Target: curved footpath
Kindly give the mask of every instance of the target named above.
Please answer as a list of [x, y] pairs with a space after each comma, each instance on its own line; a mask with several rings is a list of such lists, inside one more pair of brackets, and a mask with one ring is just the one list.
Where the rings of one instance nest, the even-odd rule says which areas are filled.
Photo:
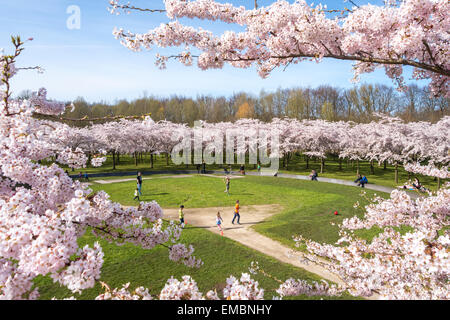
[[[318, 264], [306, 262], [303, 253], [294, 250], [268, 237], [262, 235], [253, 230], [252, 226], [260, 223], [283, 210], [283, 206], [276, 204], [270, 205], [255, 205], [241, 206], [240, 210], [241, 220], [241, 224], [232, 224], [234, 207], [184, 208], [186, 229], [193, 228], [203, 228], [217, 234], [221, 234], [218, 228], [215, 224], [215, 215], [219, 210], [224, 221], [222, 225], [223, 229], [223, 235], [257, 251], [283, 262], [302, 268], [323, 278], [342, 284], [342, 280], [337, 276]], [[178, 220], [178, 209], [171, 208], [169, 209], [164, 209], [164, 217], [173, 220]], [[320, 261], [326, 263], [325, 259]]]
[[[186, 228], [204, 228], [219, 235], [219, 231], [215, 223], [215, 215], [219, 210], [224, 220], [223, 228], [225, 236], [244, 245], [276, 259], [282, 262], [291, 264], [296, 267], [302, 268], [323, 278], [343, 285], [343, 281], [336, 275], [321, 265], [306, 261], [302, 252], [294, 251], [290, 248], [268, 237], [261, 235], [252, 229], [253, 225], [260, 223], [278, 213], [283, 209], [281, 205], [250, 205], [241, 207], [241, 225], [231, 223], [234, 207], [189, 208], [185, 209]], [[143, 180], [167, 178], [188, 178], [198, 174], [198, 171], [160, 171], [142, 172], [143, 176], [147, 175]], [[321, 182], [358, 187], [352, 181], [319, 177], [319, 183]], [[134, 176], [136, 172], [128, 172], [106, 173], [90, 175], [90, 178], [100, 177], [123, 176]], [[366, 184], [366, 188], [372, 190], [389, 193], [395, 189], [387, 187], [371, 184]], [[164, 216], [169, 219], [178, 220], [178, 209], [168, 208], [164, 210]], [[311, 180], [308, 176], [280, 173], [276, 176], [280, 178], [285, 178], [305, 180]], [[135, 178], [121, 178], [123, 179], [101, 180], [93, 180], [93, 182], [104, 184], [116, 183], [135, 180]], [[223, 171], [207, 171], [207, 174], [199, 174], [203, 176], [222, 178], [224, 173]], [[273, 176], [273, 173], [267, 173], [249, 172], [245, 175], [256, 176]], [[245, 178], [238, 173], [232, 173], [232, 178]], [[148, 177], [148, 175], [167, 174], [170, 176], [152, 177]], [[412, 198], [418, 198], [418, 195], [409, 192]], [[374, 295], [368, 299], [376, 299], [378, 295]], [[318, 258], [319, 261], [326, 264], [325, 260]], [[317, 183], [314, 180], [310, 183]]]
[[[188, 177], [193, 174], [198, 174], [197, 170], [174, 170], [170, 171], [141, 171], [143, 176], [149, 176], [163, 174], [170, 175], [172, 176], [160, 177], [157, 178], [183, 178]], [[116, 176], [120, 177], [127, 176], [135, 176], [137, 171], [128, 171], [126, 172], [100, 173], [96, 174], [89, 174], [89, 178], [113, 177]], [[353, 181], [321, 177], [318, 177], [318, 182], [322, 182], [358, 187]], [[387, 193], [391, 193], [396, 188], [392, 188], [368, 183], [365, 186], [366, 189]], [[277, 177], [304, 180], [310, 180], [309, 176], [290, 174], [282, 173], [278, 173]], [[101, 180], [94, 180], [95, 183], [106, 184], [130, 181], [136, 180], [133, 178], [121, 178], [123, 179]], [[247, 172], [246, 175], [253, 176], [270, 176], [275, 178], [271, 172]], [[207, 171], [207, 174], [200, 174], [198, 175], [217, 177], [214, 175], [225, 175], [224, 171]], [[232, 178], [245, 177], [238, 172], [231, 172]], [[409, 192], [408, 193], [413, 199], [417, 199], [419, 196], [417, 193]], [[78, 178], [78, 175], [71, 175], [70, 178]], [[143, 177], [144, 180], [152, 179], [152, 177]], [[315, 181], [311, 183], [316, 183]]]

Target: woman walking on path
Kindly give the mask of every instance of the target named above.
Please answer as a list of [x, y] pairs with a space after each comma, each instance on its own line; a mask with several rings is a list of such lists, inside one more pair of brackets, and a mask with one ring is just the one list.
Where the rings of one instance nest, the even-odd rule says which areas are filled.
[[219, 229], [222, 236], [223, 236], [223, 230], [221, 225], [223, 222], [223, 220], [220, 214], [220, 212], [217, 212], [216, 221], [216, 223]]
[[142, 179], [141, 172], [138, 172], [137, 179], [137, 186], [139, 194], [142, 196], [141, 187], [142, 189]]
[[223, 192], [226, 192], [229, 196], [230, 182], [230, 178], [228, 175], [224, 180], [224, 181], [226, 185], [226, 190]]
[[232, 223], [233, 225], [236, 218], [237, 218], [237, 222], [240, 226], [240, 216], [239, 211], [240, 207], [239, 204], [239, 200], [237, 200], [236, 203], [235, 207], [233, 221], [232, 219]]
[[183, 208], [184, 210], [184, 205], [181, 205], [179, 210], [179, 214], [180, 224], [182, 227], [183, 229], [185, 225], [184, 219], [184, 215]]

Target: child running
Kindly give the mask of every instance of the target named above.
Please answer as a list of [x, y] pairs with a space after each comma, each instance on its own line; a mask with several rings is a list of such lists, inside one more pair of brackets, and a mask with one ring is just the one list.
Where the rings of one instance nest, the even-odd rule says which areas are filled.
[[239, 204], [239, 200], [237, 200], [236, 203], [234, 212], [234, 216], [232, 222], [233, 225], [236, 218], [237, 218], [237, 222], [240, 226], [240, 219], [239, 208], [240, 210]]
[[224, 180], [224, 181], [226, 185], [226, 190], [223, 192], [226, 192], [229, 196], [230, 182], [230, 178], [228, 175]]
[[134, 200], [138, 199], [136, 200], [140, 201], [139, 196], [139, 192], [138, 188], [136, 188], [134, 194], [134, 196], [133, 200]]
[[182, 227], [183, 229], [185, 225], [184, 219], [184, 215], [183, 208], [184, 210], [184, 205], [181, 205], [179, 210], [179, 214], [180, 224]]
[[222, 216], [221, 218], [220, 212], [217, 212], [216, 221], [216, 223], [219, 229], [222, 236], [223, 236], [223, 230], [221, 225], [223, 221]]

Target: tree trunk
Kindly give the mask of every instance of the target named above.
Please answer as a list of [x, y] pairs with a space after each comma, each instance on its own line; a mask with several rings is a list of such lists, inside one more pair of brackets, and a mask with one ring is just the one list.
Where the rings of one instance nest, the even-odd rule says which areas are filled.
[[359, 164], [359, 159], [356, 160], [357, 168], [357, 175], [360, 174], [360, 170], [358, 169], [360, 169]]
[[153, 155], [154, 154], [150, 153], [150, 159], [151, 169], [155, 168], [154, 167], [154, 164]]
[[87, 168], [91, 162], [92, 157], [90, 152], [88, 152], [88, 160], [86, 166], [87, 164]]
[[135, 164], [136, 168], [138, 165], [138, 153], [136, 152], [134, 154]]
[[374, 164], [372, 159], [370, 162], [370, 166], [371, 174], [374, 175]]
[[310, 157], [306, 156], [306, 169], [309, 169], [309, 158]]
[[384, 160], [383, 165], [383, 170], [386, 170], [387, 166], [387, 162], [388, 161]]
[[339, 158], [339, 170], [342, 171], [342, 158]]
[[395, 166], [395, 183], [398, 184], [398, 164], [396, 161]]
[[[439, 190], [441, 186], [441, 180], [438, 176], [437, 178], [437, 190]], [[438, 168], [441, 169], [441, 165], [439, 165]]]
[[286, 156], [286, 169], [288, 169], [290, 155], [289, 151]]
[[117, 152], [117, 164], [120, 164], [120, 154], [121, 153]]
[[321, 158], [321, 169], [320, 173], [324, 173], [325, 165], [325, 159], [323, 158]]
[[113, 170], [117, 169], [116, 168], [116, 162], [115, 155], [115, 151], [113, 151], [112, 154], [113, 166]]
[[166, 164], [168, 167], [169, 163], [169, 154], [167, 153], [165, 153], [166, 160]]

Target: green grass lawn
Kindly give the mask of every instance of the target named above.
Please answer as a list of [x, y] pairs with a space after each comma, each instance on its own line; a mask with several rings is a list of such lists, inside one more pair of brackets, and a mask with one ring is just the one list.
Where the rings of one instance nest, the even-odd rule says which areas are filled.
[[[79, 241], [81, 245], [90, 244], [99, 241], [105, 254], [105, 260], [103, 266], [100, 280], [113, 287], [119, 287], [130, 281], [130, 290], [140, 286], [144, 286], [150, 289], [150, 293], [154, 296], [158, 295], [168, 279], [173, 276], [181, 281], [182, 275], [189, 275], [196, 281], [201, 292], [205, 295], [207, 291], [216, 289], [220, 296], [222, 296], [222, 290], [226, 284], [226, 279], [230, 274], [240, 278], [241, 273], [247, 272], [252, 261], [258, 261], [265, 271], [279, 279], [287, 279], [291, 277], [311, 281], [319, 281], [319, 277], [302, 269], [275, 260], [229, 239], [199, 228], [186, 227], [180, 241], [194, 245], [195, 255], [204, 261], [204, 265], [199, 269], [191, 269], [183, 265], [177, 264], [169, 260], [167, 248], [157, 247], [151, 250], [145, 250], [132, 245], [117, 246], [96, 238], [91, 235], [86, 235]], [[103, 291], [99, 282], [94, 288], [85, 290], [81, 295], [73, 294], [67, 289], [56, 284], [48, 277], [39, 277], [34, 281], [41, 294], [40, 299], [49, 299], [56, 297], [60, 299], [74, 296], [78, 299], [93, 299]], [[274, 296], [279, 285], [275, 280], [261, 275], [254, 275], [253, 278], [259, 282], [261, 287], [265, 289], [265, 298], [270, 300]], [[292, 298], [298, 299], [328, 298], [330, 297], [308, 297], [304, 295]], [[349, 295], [345, 295], [337, 299], [354, 299]]]
[[[163, 208], [177, 207], [182, 203], [187, 207], [232, 206], [238, 198], [242, 206], [260, 204], [281, 204], [285, 209], [271, 219], [254, 227], [257, 231], [292, 246], [291, 236], [300, 233], [314, 240], [332, 243], [338, 239], [337, 227], [329, 224], [360, 213], [352, 206], [357, 201], [363, 204], [359, 188], [317, 182], [280, 178], [247, 176], [241, 179], [233, 179], [231, 183], [231, 196], [224, 194], [224, 184], [222, 179], [203, 176], [194, 176], [187, 178], [144, 180], [142, 201], [156, 200]], [[285, 280], [290, 277], [308, 280], [319, 280], [319, 277], [304, 270], [282, 263], [229, 239], [200, 228], [188, 227], [183, 231], [182, 243], [192, 244], [195, 249], [195, 255], [203, 260], [205, 264], [199, 269], [191, 269], [169, 261], [167, 249], [160, 247], [150, 250], [145, 250], [132, 245], [117, 246], [98, 239], [88, 233], [80, 239], [80, 245], [89, 244], [99, 240], [105, 253], [105, 262], [102, 269], [101, 280], [114, 287], [130, 282], [132, 288], [142, 285], [150, 288], [152, 295], [157, 294], [172, 275], [180, 280], [183, 275], [189, 274], [196, 280], [201, 291], [205, 293], [209, 290], [216, 288], [220, 294], [228, 275], [240, 276], [241, 272], [247, 272], [252, 261], [257, 261], [264, 270], [279, 279]], [[104, 190], [110, 194], [112, 200], [117, 201], [125, 205], [136, 205], [137, 201], [132, 201], [135, 181], [103, 185], [94, 184], [90, 187], [94, 190]], [[60, 298], [73, 296], [68, 290], [53, 283], [49, 277], [40, 277], [35, 281], [41, 292], [41, 299]], [[254, 277], [266, 291], [266, 298], [271, 299], [279, 285], [275, 280], [260, 275]], [[85, 291], [81, 296], [75, 295], [78, 299], [92, 299], [101, 292], [100, 283], [93, 288]], [[340, 216], [332, 215], [335, 210], [339, 210]], [[300, 296], [295, 299], [310, 299], [305, 296]], [[369, 195], [374, 194], [370, 190], [366, 190]], [[348, 294], [342, 298], [352, 298]], [[246, 220], [243, 213], [241, 219]]]
[[[281, 178], [250, 176], [238, 179], [232, 179], [230, 196], [223, 192], [225, 187], [222, 179], [198, 175], [186, 178], [144, 180], [142, 201], [156, 201], [164, 208], [175, 208], [182, 204], [189, 208], [194, 208], [222, 206], [234, 206], [236, 200], [240, 200], [241, 206], [263, 204], [280, 204], [285, 208], [281, 213], [254, 227], [256, 231], [293, 247], [292, 235], [301, 234], [308, 238], [321, 242], [334, 243], [338, 238], [338, 229], [337, 224], [346, 218], [362, 214], [362, 210], [353, 208], [354, 202], [359, 201], [361, 205], [368, 202], [360, 196], [361, 188], [319, 182]], [[112, 200], [119, 202], [124, 205], [137, 205], [138, 201], [133, 199], [133, 195], [136, 185], [134, 181], [102, 185], [98, 184], [90, 185], [94, 191], [104, 190], [110, 195]], [[376, 193], [387, 198], [386, 194], [365, 189], [369, 198]], [[375, 234], [374, 230], [364, 231], [361, 235], [368, 238]], [[339, 216], [333, 215], [334, 211], [339, 211]], [[241, 219], [245, 219], [244, 212]]]
[[[133, 158], [127, 155], [120, 155], [120, 163], [116, 165], [116, 170], [112, 170], [112, 159], [109, 155], [107, 160], [102, 166], [97, 168], [89, 167], [73, 171], [68, 169], [69, 173], [76, 174], [81, 171], [90, 173], [123, 172], [150, 171], [154, 171], [169, 170], [173, 171], [184, 170], [196, 170], [196, 165], [176, 165], [169, 161], [167, 165], [165, 155], [154, 156], [154, 168], [150, 170], [150, 156], [144, 155], [142, 161], [139, 161], [137, 167]], [[379, 168], [377, 163], [374, 164], [374, 174], [371, 174], [369, 162], [363, 161], [359, 161], [360, 173], [366, 175], [370, 183], [391, 187], [397, 186], [394, 179], [394, 167], [389, 165], [384, 169], [382, 164]], [[333, 178], [347, 180], [355, 180], [356, 176], [356, 163], [342, 161], [342, 169], [340, 169], [338, 159], [330, 158], [325, 161], [325, 170], [319, 177]], [[294, 155], [286, 168], [282, 166], [282, 161], [280, 161], [280, 172], [287, 173], [305, 175], [309, 175], [313, 168], [320, 173], [320, 161], [309, 160], [309, 169], [306, 168], [306, 163], [303, 158], [298, 155]], [[437, 190], [437, 182], [434, 178], [417, 175], [421, 182], [428, 188], [432, 190]], [[414, 175], [408, 173], [399, 166], [399, 185], [401, 185], [414, 177]], [[222, 165], [207, 165], [207, 170], [223, 170]], [[246, 171], [255, 171], [255, 166], [246, 164]], [[239, 165], [233, 165], [233, 171], [239, 171]], [[441, 180], [441, 185], [445, 182]]]

